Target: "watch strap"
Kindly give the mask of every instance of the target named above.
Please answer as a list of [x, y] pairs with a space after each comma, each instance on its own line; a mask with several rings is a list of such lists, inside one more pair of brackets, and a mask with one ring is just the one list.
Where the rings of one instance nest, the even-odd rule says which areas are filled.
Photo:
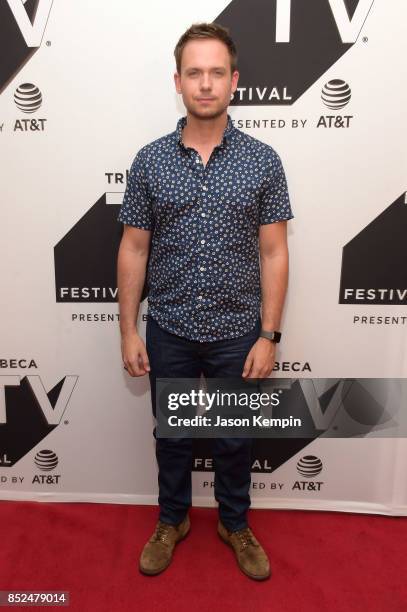
[[281, 338], [281, 332], [277, 331], [268, 331], [261, 329], [259, 336], [259, 337], [263, 337], [268, 339], [276, 343], [279, 343]]

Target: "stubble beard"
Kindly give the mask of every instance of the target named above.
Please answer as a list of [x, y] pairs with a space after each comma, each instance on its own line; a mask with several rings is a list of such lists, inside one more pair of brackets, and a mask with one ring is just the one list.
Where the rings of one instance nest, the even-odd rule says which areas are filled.
[[227, 109], [229, 105], [225, 105], [224, 107], [220, 108], [219, 107], [213, 110], [214, 111], [201, 112], [193, 105], [185, 105], [190, 115], [197, 119], [202, 120], [212, 120], [217, 118], [223, 114]]

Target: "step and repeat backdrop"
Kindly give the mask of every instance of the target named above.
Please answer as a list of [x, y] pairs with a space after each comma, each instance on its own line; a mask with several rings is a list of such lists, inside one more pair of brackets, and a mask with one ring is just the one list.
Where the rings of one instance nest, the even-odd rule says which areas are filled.
[[[294, 380], [315, 429], [308, 438], [255, 439], [252, 474], [252, 506], [407, 514], [407, 443], [397, 424], [406, 407], [402, 400], [389, 408], [385, 380], [407, 378], [407, 204], [405, 107], [407, 103], [405, 75], [407, 5], [401, 0], [216, 0], [149, 3], [41, 0], [0, 0], [0, 38], [1, 250], [2, 304], [0, 327], [0, 499], [156, 504], [158, 488], [148, 377], [133, 379], [124, 371], [121, 358], [115, 260], [123, 226], [116, 221], [130, 165], [141, 146], [172, 131], [185, 110], [173, 84], [175, 43], [192, 22], [216, 21], [228, 27], [238, 46], [240, 81], [228, 111], [237, 127], [274, 147], [283, 160], [295, 219], [289, 222], [290, 279], [274, 376]], [[215, 506], [210, 440], [194, 440], [193, 502], [197, 505]], [[144, 338], [147, 300], [141, 303], [138, 324]], [[339, 438], [324, 435], [340, 421]]]

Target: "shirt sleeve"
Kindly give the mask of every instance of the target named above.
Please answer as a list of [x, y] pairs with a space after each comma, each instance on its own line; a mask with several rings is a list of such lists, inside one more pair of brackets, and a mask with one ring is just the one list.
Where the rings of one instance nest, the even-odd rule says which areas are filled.
[[287, 220], [294, 218], [291, 207], [286, 178], [282, 163], [278, 154], [275, 151], [272, 160], [271, 158], [268, 181], [265, 189], [262, 193], [259, 209], [259, 224], [268, 224], [280, 221]]
[[136, 156], [131, 166], [128, 178], [125, 192], [117, 220], [125, 224], [142, 229], [148, 230], [152, 230], [154, 226], [153, 212], [151, 201], [149, 197], [147, 181], [144, 170], [144, 160], [143, 149], [141, 149]]

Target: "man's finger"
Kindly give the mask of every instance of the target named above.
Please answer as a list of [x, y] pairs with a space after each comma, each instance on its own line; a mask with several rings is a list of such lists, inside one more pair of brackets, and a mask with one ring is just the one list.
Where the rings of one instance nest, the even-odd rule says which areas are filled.
[[137, 376], [141, 376], [145, 373], [141, 367], [140, 369], [137, 360], [131, 360], [133, 361], [128, 360], [126, 363], [128, 373], [133, 377]]
[[247, 376], [252, 366], [254, 359], [252, 356], [248, 356], [246, 359], [244, 366], [243, 373], [242, 371], [242, 376]]
[[132, 376], [134, 375], [132, 370], [131, 363], [129, 362], [124, 362], [124, 369], [126, 370], [128, 374]]
[[150, 367], [149, 360], [146, 350], [141, 353], [141, 357], [142, 365], [145, 371], [149, 372], [150, 371]]
[[132, 362], [132, 367], [135, 376], [141, 376], [145, 374], [145, 371], [139, 360]]
[[259, 365], [258, 360], [253, 359], [252, 362], [250, 371], [248, 377], [256, 379], [262, 377], [263, 372], [263, 368]]

